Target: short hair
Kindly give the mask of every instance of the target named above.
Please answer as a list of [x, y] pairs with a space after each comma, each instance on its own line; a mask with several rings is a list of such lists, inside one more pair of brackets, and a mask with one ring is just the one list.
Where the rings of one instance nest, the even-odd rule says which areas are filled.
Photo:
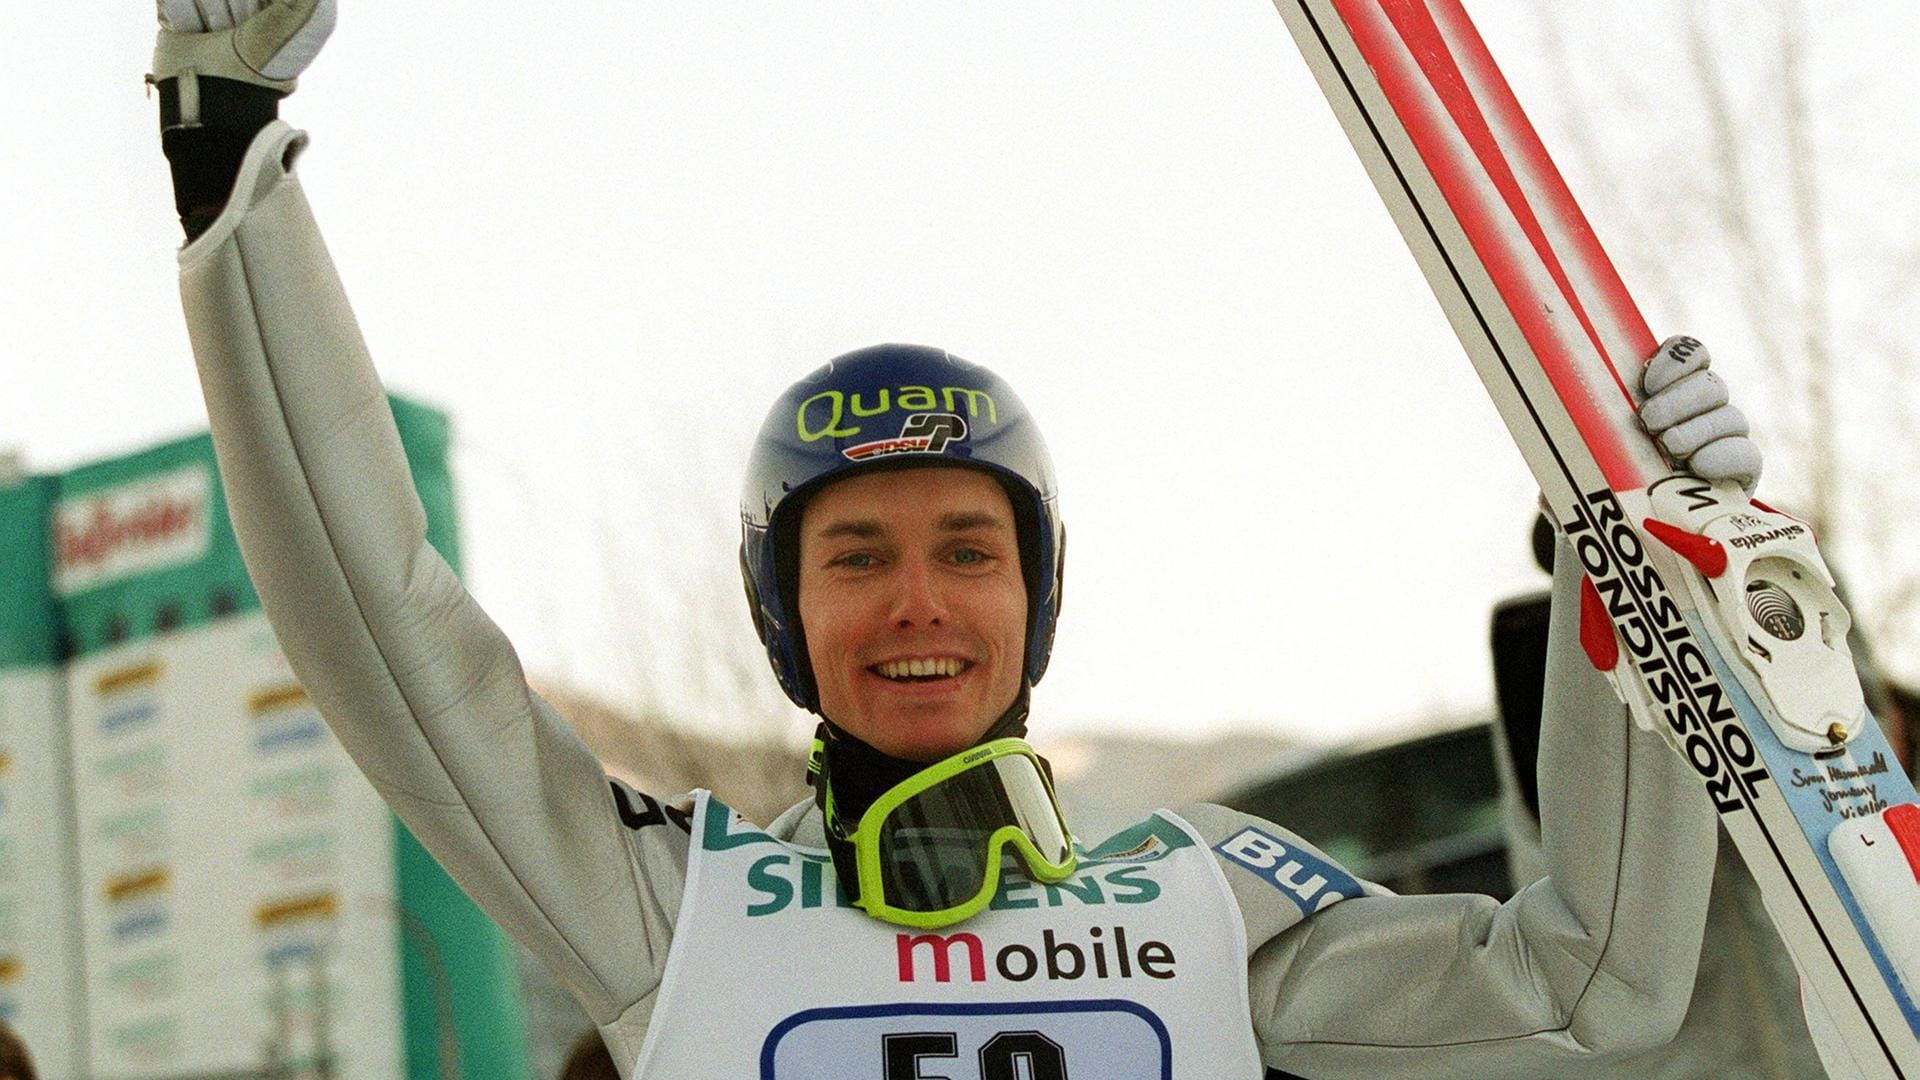
[[0, 1080], [36, 1080], [36, 1073], [24, 1042], [4, 1020], [0, 1020]]
[[618, 1071], [604, 1042], [597, 1031], [588, 1031], [576, 1042], [560, 1075], [559, 1080], [619, 1080]]

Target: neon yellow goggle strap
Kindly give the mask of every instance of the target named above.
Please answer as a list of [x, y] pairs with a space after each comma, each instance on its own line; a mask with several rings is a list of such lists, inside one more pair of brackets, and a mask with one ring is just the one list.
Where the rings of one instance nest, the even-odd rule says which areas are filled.
[[[1056, 883], [1069, 877], [1078, 869], [1071, 838], [1040, 760], [1028, 743], [1018, 738], [1003, 738], [974, 747], [928, 767], [883, 794], [864, 814], [849, 840], [855, 848], [860, 896], [856, 902], [872, 916], [901, 925], [930, 929], [962, 921], [984, 909], [998, 889], [1003, 849], [1010, 843], [1021, 857], [1030, 876], [1043, 883]], [[979, 860], [980, 883], [969, 898], [935, 910], [907, 908], [891, 903], [885, 885], [881, 845], [887, 822], [908, 803], [944, 785], [969, 782], [966, 774], [991, 767], [991, 774], [978, 774], [982, 785], [997, 789], [1016, 814], [1043, 815], [1060, 831], [1062, 857], [1057, 860], [1041, 850], [1018, 822], [1008, 821], [974, 842], [968, 855]], [[1033, 774], [1033, 785], [1021, 791], [1007, 792], [1004, 776], [993, 763], [1014, 757], [1025, 758]], [[833, 828], [830, 790], [827, 794], [829, 828]]]

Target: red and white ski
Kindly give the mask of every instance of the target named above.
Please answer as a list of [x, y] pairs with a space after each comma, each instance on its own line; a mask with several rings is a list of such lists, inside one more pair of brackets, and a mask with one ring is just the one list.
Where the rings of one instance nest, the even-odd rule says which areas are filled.
[[1800, 972], [1808, 1020], [1827, 1068], [1835, 1077], [1920, 1078], [1920, 802], [1865, 705], [1845, 639], [1850, 620], [1805, 523], [1746, 498], [1736, 483], [1711, 484], [1675, 471], [1637, 421], [1641, 369], [1657, 343], [1458, 0], [1274, 0], [1452, 323], [1585, 570], [1581, 641], [1643, 728], [1660, 731], [1696, 770], [1751, 871]]

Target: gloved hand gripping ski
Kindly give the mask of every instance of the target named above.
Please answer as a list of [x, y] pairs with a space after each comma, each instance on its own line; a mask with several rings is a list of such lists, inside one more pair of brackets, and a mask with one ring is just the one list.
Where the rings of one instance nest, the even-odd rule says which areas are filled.
[[[1729, 640], [1745, 640], [1748, 653], [1760, 660], [1753, 677], [1767, 688], [1776, 707], [1775, 731], [1785, 744], [1806, 753], [1824, 755], [1859, 727], [1865, 704], [1844, 642], [1851, 623], [1803, 523], [1751, 500], [1761, 469], [1761, 454], [1724, 382], [1709, 370], [1711, 355], [1696, 339], [1677, 335], [1666, 340], [1645, 367], [1641, 381], [1648, 394], [1638, 411], [1642, 426], [1686, 472], [1658, 482], [1649, 488], [1651, 515], [1645, 523], [1652, 536], [1701, 571], [1698, 579], [1684, 575], [1699, 606]], [[1739, 493], [1721, 482], [1739, 483]]]
[[1737, 480], [1750, 497], [1755, 490], [1761, 470], [1760, 450], [1750, 437], [1746, 415], [1730, 403], [1729, 389], [1718, 375], [1708, 370], [1712, 359], [1704, 346], [1694, 338], [1677, 336], [1666, 339], [1644, 369], [1642, 384], [1647, 396], [1639, 410], [1640, 423], [1675, 461], [1705, 480]]

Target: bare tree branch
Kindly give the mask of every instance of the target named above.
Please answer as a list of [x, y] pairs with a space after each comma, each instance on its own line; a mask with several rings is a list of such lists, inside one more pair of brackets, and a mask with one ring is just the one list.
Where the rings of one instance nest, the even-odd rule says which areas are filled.
[[1730, 100], [1720, 52], [1712, 38], [1702, 3], [1697, 0], [1687, 6], [1685, 37], [1689, 70], [1707, 120], [1707, 148], [1714, 181], [1710, 209], [1720, 219], [1723, 237], [1734, 245], [1733, 262], [1744, 273], [1744, 287], [1738, 291], [1749, 325], [1762, 345], [1762, 357], [1778, 381], [1791, 377], [1786, 350], [1773, 314], [1779, 309], [1778, 276], [1769, 270], [1781, 264], [1771, 253], [1750, 209], [1758, 203], [1748, 169], [1739, 113]]
[[1808, 509], [1811, 522], [1832, 542], [1839, 540], [1833, 507], [1837, 485], [1835, 421], [1831, 392], [1834, 373], [1829, 347], [1836, 335], [1829, 319], [1827, 296], [1829, 285], [1824, 255], [1818, 187], [1818, 156], [1811, 134], [1810, 109], [1802, 62], [1802, 43], [1806, 33], [1802, 4], [1790, 3], [1780, 25], [1779, 43], [1787, 178], [1796, 232], [1791, 249], [1799, 255], [1801, 302], [1798, 306], [1801, 350], [1805, 368], [1803, 401], [1807, 418], [1811, 501]]
[[[1911, 479], [1920, 469], [1920, 337], [1910, 329], [1920, 308], [1920, 246], [1898, 204], [1842, 233], [1833, 194], [1844, 189], [1858, 202], [1911, 190], [1916, 144], [1892, 142], [1889, 152], [1836, 157], [1850, 148], [1833, 137], [1873, 125], [1852, 107], [1867, 94], [1850, 73], [1828, 74], [1809, 59], [1824, 36], [1862, 33], [1863, 25], [1795, 0], [1736, 7], [1689, 0], [1668, 38], [1682, 62], [1664, 62], [1658, 101], [1640, 101], [1632, 88], [1642, 69], [1616, 68], [1597, 90], [1577, 77], [1582, 63], [1594, 71], [1597, 57], [1564, 24], [1579, 8], [1553, 7], [1542, 17], [1541, 52], [1568, 103], [1559, 139], [1588, 175], [1602, 178], [1625, 211], [1614, 216], [1629, 230], [1619, 248], [1644, 269], [1648, 294], [1672, 309], [1686, 311], [1687, 297], [1725, 297], [1750, 330], [1760, 381], [1743, 394], [1770, 394], [1780, 407], [1765, 436], [1775, 455], [1771, 490], [1799, 481], [1790, 503], [1814, 521], [1829, 559], [1857, 582], [1855, 617], [1890, 667], [1911, 677], [1920, 667], [1920, 494]], [[1646, 154], [1662, 152], [1653, 139], [1692, 132], [1685, 178], [1646, 168]], [[1698, 242], [1706, 259], [1657, 259], [1650, 254]]]

